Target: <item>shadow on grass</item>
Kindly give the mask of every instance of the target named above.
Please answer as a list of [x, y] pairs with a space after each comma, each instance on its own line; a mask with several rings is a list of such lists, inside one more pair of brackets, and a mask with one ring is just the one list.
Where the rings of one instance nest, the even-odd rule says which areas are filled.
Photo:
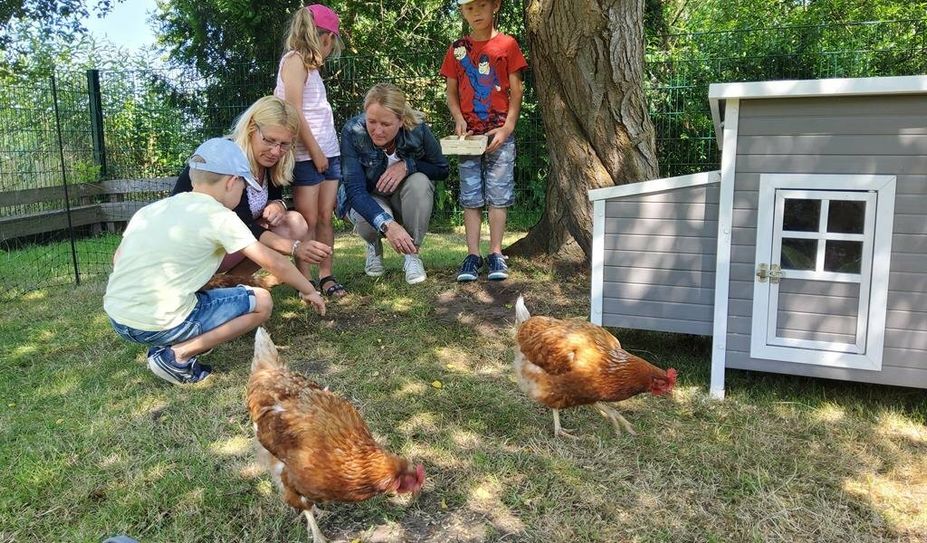
[[[292, 368], [306, 373], [355, 403], [380, 441], [392, 451], [425, 462], [429, 477], [424, 492], [416, 498], [379, 498], [359, 504], [332, 504], [320, 523], [325, 534], [346, 541], [920, 541], [927, 531], [921, 497], [927, 487], [927, 434], [924, 391], [732, 370], [728, 372], [728, 399], [720, 403], [707, 399], [710, 353], [709, 338], [620, 330], [614, 331], [628, 350], [681, 372], [676, 395], [671, 399], [638, 396], [620, 405], [640, 435], [616, 437], [608, 423], [589, 408], [564, 410], [563, 422], [583, 437], [577, 442], [552, 438], [550, 411], [524, 397], [512, 378], [514, 299], [523, 293], [533, 314], [585, 318], [588, 314], [588, 277], [580, 270], [558, 270], [547, 263], [512, 259], [513, 276], [506, 282], [459, 284], [453, 281], [458, 252], [426, 254], [430, 281], [408, 287], [395, 267], [381, 280], [362, 276], [363, 247], [356, 243], [340, 253], [338, 275], [353, 293], [319, 318], [298, 304], [290, 287], [274, 288], [275, 312], [267, 326]], [[118, 340], [99, 310], [100, 285], [28, 297], [0, 318], [0, 334], [11, 349], [2, 362], [0, 430], [0, 474], [7, 483], [0, 497], [0, 540], [101, 540], [114, 533], [127, 533], [143, 541], [308, 541], [305, 523], [282, 502], [268, 477], [254, 466], [251, 425], [243, 403], [253, 345], [252, 335], [219, 347], [207, 360], [218, 370], [205, 384], [174, 388], [149, 375], [141, 348]]]

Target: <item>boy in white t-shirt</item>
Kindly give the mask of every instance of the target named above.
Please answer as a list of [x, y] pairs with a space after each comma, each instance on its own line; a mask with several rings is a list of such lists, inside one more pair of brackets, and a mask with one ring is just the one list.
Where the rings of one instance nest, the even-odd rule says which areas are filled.
[[255, 190], [261, 190], [241, 149], [231, 140], [215, 138], [202, 143], [189, 162], [193, 191], [175, 195], [144, 207], [131, 218], [114, 257], [114, 266], [104, 297], [104, 307], [116, 332], [125, 339], [150, 346], [147, 365], [156, 376], [175, 384], [199, 382], [210, 374], [211, 368], [197, 361], [195, 356], [256, 328], [270, 317], [273, 303], [270, 293], [265, 289], [242, 286], [204, 291], [200, 290], [215, 273], [225, 254], [239, 252], [299, 291], [300, 298], [311, 305], [322, 316], [325, 312], [325, 302], [310, 283], [287, 258], [260, 243], [232, 210], [240, 200], [246, 182]]

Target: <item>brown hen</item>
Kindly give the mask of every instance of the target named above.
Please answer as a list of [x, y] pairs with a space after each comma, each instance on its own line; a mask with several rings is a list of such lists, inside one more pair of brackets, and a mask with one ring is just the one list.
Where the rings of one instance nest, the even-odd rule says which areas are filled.
[[366, 424], [351, 403], [321, 387], [305, 377], [291, 372], [287, 369], [269, 335], [263, 328], [258, 328], [255, 338], [255, 352], [247, 393], [247, 402], [257, 439], [262, 448], [259, 452], [282, 492], [284, 501], [295, 508], [304, 512], [315, 543], [326, 542], [312, 512], [316, 503], [326, 501], [357, 502], [388, 492], [405, 493], [419, 491], [424, 483], [424, 469], [422, 465], [412, 466], [408, 461], [383, 450], [373, 438]]
[[631, 435], [636, 434], [628, 421], [614, 408], [604, 402], [618, 402], [644, 392], [661, 395], [671, 392], [675, 384], [677, 373], [675, 369], [663, 370], [638, 357], [623, 350], [618, 340], [602, 327], [586, 322], [561, 320], [548, 317], [531, 317], [522, 299], [520, 295], [516, 303], [516, 337], [518, 346], [514, 360], [514, 368], [520, 388], [533, 399], [551, 408], [553, 413], [555, 436], [574, 437], [560, 426], [559, 409], [590, 404], [613, 423], [616, 432], [620, 435], [622, 425]]

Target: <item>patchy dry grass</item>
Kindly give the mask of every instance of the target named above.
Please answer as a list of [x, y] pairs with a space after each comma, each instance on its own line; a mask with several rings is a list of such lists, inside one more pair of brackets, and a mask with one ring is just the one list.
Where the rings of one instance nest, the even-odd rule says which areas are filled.
[[[388, 256], [389, 274], [375, 281], [362, 275], [363, 246], [353, 237], [339, 238], [339, 276], [352, 292], [320, 319], [298, 304], [291, 288], [275, 288], [276, 309], [268, 328], [291, 365], [356, 402], [377, 437], [395, 451], [425, 463], [429, 478], [423, 493], [414, 498], [381, 498], [354, 505], [331, 504], [319, 524], [329, 537], [346, 541], [397, 541], [862, 542], [927, 540], [927, 398], [925, 391], [729, 370], [725, 402], [707, 399], [710, 343], [707, 338], [616, 330], [626, 348], [681, 373], [676, 394], [670, 399], [642, 396], [622, 403], [639, 436], [616, 438], [609, 424], [591, 409], [565, 410], [562, 421], [584, 437], [577, 442], [552, 438], [551, 412], [524, 397], [511, 376], [513, 301], [522, 292], [534, 314], [583, 317], [588, 311], [588, 273], [513, 259], [513, 275], [507, 282], [458, 285], [452, 280], [464, 245], [459, 235], [431, 236], [425, 258], [430, 280], [412, 288], [403, 282], [399, 258]], [[121, 341], [111, 332], [100, 306], [102, 284], [35, 292], [8, 305], [0, 318], [0, 342], [4, 345], [0, 373], [0, 541], [98, 541], [120, 532], [144, 541], [309, 541], [304, 522], [281, 503], [271, 482], [254, 464], [251, 427], [242, 401], [253, 341], [250, 336], [218, 348], [208, 359], [218, 372], [204, 384], [173, 388], [147, 373], [141, 348]]]

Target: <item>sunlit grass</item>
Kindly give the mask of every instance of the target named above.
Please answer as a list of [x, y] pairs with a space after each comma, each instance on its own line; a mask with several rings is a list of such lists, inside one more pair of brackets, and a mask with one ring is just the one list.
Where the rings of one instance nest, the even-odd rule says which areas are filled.
[[[588, 274], [582, 269], [559, 274], [549, 262], [512, 259], [512, 278], [501, 284], [456, 285], [453, 275], [465, 252], [461, 230], [428, 236], [423, 256], [430, 279], [418, 287], [404, 284], [400, 258], [387, 250], [387, 275], [375, 280], [363, 275], [364, 246], [355, 236], [339, 236], [335, 271], [351, 293], [320, 318], [302, 306], [289, 286], [274, 288], [275, 314], [267, 325], [285, 360], [357, 405], [377, 438], [394, 451], [426, 465], [426, 490], [416, 498], [376, 499], [361, 504], [325, 506], [333, 512], [319, 521], [327, 535], [340, 541], [866, 542], [927, 540], [927, 400], [925, 391], [739, 371], [727, 372], [727, 399], [721, 403], [708, 399], [710, 344], [707, 338], [618, 330], [623, 346], [664, 366], [676, 366], [681, 376], [673, 398], [636, 397], [620, 405], [639, 435], [616, 437], [608, 423], [591, 409], [564, 409], [561, 421], [582, 437], [577, 441], [553, 438], [551, 411], [528, 400], [518, 389], [510, 372], [513, 343], [511, 301], [522, 292], [534, 313], [578, 318], [588, 314]], [[305, 525], [281, 500], [275, 487], [254, 461], [252, 426], [243, 403], [253, 344], [251, 335], [219, 347], [207, 360], [217, 371], [205, 384], [173, 388], [147, 372], [143, 347], [126, 343], [113, 334], [100, 307], [103, 285], [99, 282], [35, 291], [9, 301], [0, 316], [0, 480], [0, 541], [99, 541], [120, 532], [142, 541], [309, 541]]]

